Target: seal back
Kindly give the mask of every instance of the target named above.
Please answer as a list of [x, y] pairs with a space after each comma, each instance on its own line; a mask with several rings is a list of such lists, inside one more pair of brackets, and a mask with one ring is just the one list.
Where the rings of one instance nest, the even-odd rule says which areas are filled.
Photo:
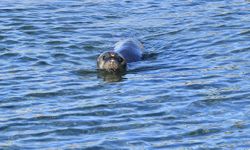
[[127, 40], [123, 40], [116, 43], [114, 48], [114, 52], [116, 52], [123, 56], [124, 57], [128, 63], [137, 61], [141, 60], [142, 56], [143, 46], [138, 40], [134, 39], [125, 39]]

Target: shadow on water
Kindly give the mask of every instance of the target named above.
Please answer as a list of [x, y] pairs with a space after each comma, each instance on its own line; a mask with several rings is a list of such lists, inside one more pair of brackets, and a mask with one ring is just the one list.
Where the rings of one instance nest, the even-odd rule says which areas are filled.
[[125, 74], [125, 72], [121, 73], [120, 72], [118, 73], [112, 73], [99, 70], [98, 69], [97, 76], [97, 77], [102, 79], [107, 82], [118, 82], [123, 80], [124, 79], [123, 77]]
[[160, 54], [159, 53], [153, 52], [145, 52], [144, 54], [143, 52], [142, 60], [154, 60], [158, 58], [156, 57]]
[[96, 69], [82, 69], [74, 71], [75, 74], [80, 77], [84, 79], [85, 79], [89, 77], [97, 76], [98, 79], [101, 79], [106, 82], [118, 82], [123, 80], [125, 78], [123, 77], [126, 73], [127, 72], [112, 73]]

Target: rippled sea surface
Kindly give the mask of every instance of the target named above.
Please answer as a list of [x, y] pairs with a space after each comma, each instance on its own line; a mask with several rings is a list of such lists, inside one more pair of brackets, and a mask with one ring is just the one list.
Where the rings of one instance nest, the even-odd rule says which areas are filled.
[[[105, 149], [109, 150], [176, 149], [250, 149], [250, 0], [245, 0], [179, 0], [143, 0], [139, 1], [125, 0], [23, 0], [0, 0], [0, 7], [0, 149]], [[128, 72], [118, 79], [114, 76], [108, 77], [99, 74], [96, 68], [96, 58], [101, 52], [112, 49], [115, 42], [128, 37], [136, 38], [144, 43], [145, 52], [143, 61], [129, 64]]]

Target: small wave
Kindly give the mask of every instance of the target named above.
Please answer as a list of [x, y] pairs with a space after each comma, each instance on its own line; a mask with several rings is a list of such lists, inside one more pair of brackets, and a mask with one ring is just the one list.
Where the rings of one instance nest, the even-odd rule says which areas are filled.
[[36, 62], [32, 65], [35, 66], [53, 66], [51, 64], [45, 61], [40, 61], [42, 60]]
[[7, 52], [7, 53], [2, 54], [1, 53], [0, 58], [10, 58], [20, 56], [20, 54], [18, 53]]
[[201, 136], [205, 135], [218, 133], [221, 132], [221, 129], [216, 128], [212, 128], [210, 129], [198, 129], [194, 131], [192, 131], [188, 133], [185, 133], [189, 136]]

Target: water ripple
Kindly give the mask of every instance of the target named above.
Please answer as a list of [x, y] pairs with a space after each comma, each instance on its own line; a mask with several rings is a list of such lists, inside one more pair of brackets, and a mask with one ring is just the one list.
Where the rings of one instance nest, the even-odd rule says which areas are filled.
[[[0, 50], [0, 112], [0, 149], [131, 149], [249, 149], [249, 113], [250, 99], [249, 84], [249, 34], [249, 1], [245, 0], [219, 1], [158, 1], [148, 0], [142, 1], [116, 0], [78, 1], [74, 0], [12, 1], [3, 0], [0, 4]], [[110, 75], [99, 73], [96, 69], [96, 58], [101, 52], [112, 49], [115, 42], [126, 37], [137, 38], [144, 43], [145, 50], [142, 61], [129, 64], [126, 74]]]

